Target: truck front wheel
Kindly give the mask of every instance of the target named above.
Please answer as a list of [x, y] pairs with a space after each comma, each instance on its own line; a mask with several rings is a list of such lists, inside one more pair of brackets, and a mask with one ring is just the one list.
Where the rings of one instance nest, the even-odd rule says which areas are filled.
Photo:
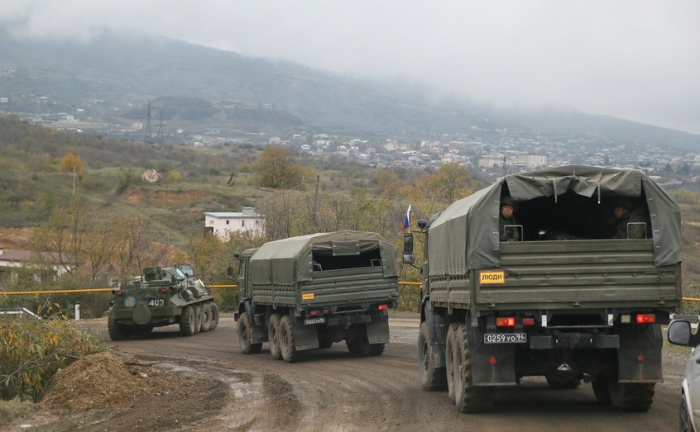
[[435, 367], [433, 349], [430, 340], [429, 330], [427, 326], [427, 322], [424, 321], [420, 326], [418, 338], [418, 358], [419, 374], [422, 386], [424, 390], [429, 391], [443, 390], [445, 385], [445, 368], [441, 368]]
[[456, 329], [454, 334], [453, 359], [456, 363], [454, 380], [455, 388], [455, 401], [459, 411], [465, 413], [471, 413], [486, 412], [491, 408], [493, 401], [492, 399], [493, 387], [477, 387], [472, 384], [472, 378], [471, 355], [467, 330], [465, 324], [461, 324]]
[[299, 354], [295, 346], [295, 340], [292, 321], [289, 315], [285, 315], [280, 318], [279, 333], [279, 339], [282, 358], [285, 362], [290, 363], [296, 361], [298, 358]]
[[238, 323], [239, 345], [243, 354], [252, 354], [259, 353], [262, 347], [262, 343], [252, 343], [252, 329], [249, 318], [248, 314], [244, 311], [241, 316]]

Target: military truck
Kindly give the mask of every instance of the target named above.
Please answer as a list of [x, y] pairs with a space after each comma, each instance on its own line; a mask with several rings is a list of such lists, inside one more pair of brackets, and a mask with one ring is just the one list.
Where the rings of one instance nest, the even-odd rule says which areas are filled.
[[[646, 411], [653, 402], [655, 383], [662, 381], [662, 337], [660, 325], [669, 323], [669, 315], [679, 310], [682, 299], [680, 209], [657, 184], [640, 171], [580, 166], [566, 166], [505, 176], [493, 184], [453, 203], [446, 210], [418, 223], [420, 233], [405, 234], [403, 262], [414, 262], [413, 240], [424, 239], [419, 341], [419, 374], [424, 390], [448, 389], [448, 398], [463, 413], [481, 412], [491, 409], [495, 388], [519, 384], [522, 377], [541, 376], [554, 388], [576, 388], [582, 380], [591, 384], [597, 401], [623, 410]], [[627, 221], [626, 233], [638, 232], [637, 238], [612, 238], [613, 208], [620, 199], [643, 215], [643, 220]], [[508, 241], [499, 228], [499, 209], [506, 198], [514, 202], [516, 223], [508, 227], [519, 230], [519, 241]]]
[[194, 271], [190, 265], [182, 264], [173, 268], [145, 267], [142, 274], [123, 286], [112, 290], [113, 298], [109, 312], [108, 323], [108, 332], [112, 340], [121, 340], [134, 336], [148, 334], [155, 327], [178, 324], [182, 335], [191, 336], [202, 331], [214, 330], [218, 326], [219, 312], [208, 286], [195, 276]]
[[[239, 345], [244, 354], [260, 353], [263, 343], [268, 343], [272, 358], [295, 362], [305, 350], [330, 347], [335, 342], [345, 341], [351, 354], [375, 356], [381, 355], [389, 338], [388, 309], [395, 307], [398, 297], [398, 264], [394, 246], [378, 234], [359, 231], [340, 231], [294, 237], [266, 243], [258, 248], [250, 249], [235, 255], [238, 262], [238, 310], [234, 317], [238, 324]], [[228, 270], [233, 278], [233, 267]]]

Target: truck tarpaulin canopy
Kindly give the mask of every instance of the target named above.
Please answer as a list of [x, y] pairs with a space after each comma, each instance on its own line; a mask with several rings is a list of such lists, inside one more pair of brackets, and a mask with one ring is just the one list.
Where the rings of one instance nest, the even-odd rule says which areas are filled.
[[395, 247], [380, 235], [372, 232], [352, 231], [340, 231], [329, 233], [320, 233], [289, 238], [266, 243], [257, 250], [250, 259], [251, 277], [251, 283], [258, 284], [293, 285], [298, 282], [312, 280], [313, 256], [324, 255], [336, 257], [355, 257], [378, 251], [381, 258], [381, 267], [385, 277], [394, 277], [398, 275], [398, 265], [396, 260]]
[[556, 204], [565, 194], [575, 194], [598, 203], [616, 198], [629, 198], [643, 201], [647, 207], [655, 253], [656, 266], [673, 265], [680, 262], [681, 239], [680, 235], [680, 210], [676, 203], [652, 180], [641, 171], [583, 166], [564, 166], [537, 171], [525, 172], [506, 176], [495, 183], [473, 194], [455, 202], [444, 211], [434, 217], [429, 226], [429, 247], [435, 259], [431, 260], [430, 275], [464, 275], [471, 269], [500, 267], [499, 212], [502, 191], [508, 191], [511, 198], [516, 204], [538, 199], [548, 199]]

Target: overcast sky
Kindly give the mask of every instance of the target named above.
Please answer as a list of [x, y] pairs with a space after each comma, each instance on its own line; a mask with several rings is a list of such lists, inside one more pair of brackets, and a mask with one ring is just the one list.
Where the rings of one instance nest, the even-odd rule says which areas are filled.
[[700, 0], [687, 0], [371, 0], [0, 0], [0, 24], [25, 37], [77, 40], [85, 40], [105, 29], [148, 32], [240, 53], [245, 56], [283, 59], [347, 75], [402, 79], [429, 84], [437, 94], [452, 94], [502, 106], [536, 106], [551, 104], [571, 106], [591, 114], [603, 114], [700, 134]]

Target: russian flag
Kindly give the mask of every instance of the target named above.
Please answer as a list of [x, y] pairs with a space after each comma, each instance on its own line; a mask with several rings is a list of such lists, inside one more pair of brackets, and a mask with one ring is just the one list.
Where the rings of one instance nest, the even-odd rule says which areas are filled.
[[403, 222], [402, 229], [405, 230], [409, 229], [410, 225], [410, 221], [411, 205], [409, 205], [405, 216]]

